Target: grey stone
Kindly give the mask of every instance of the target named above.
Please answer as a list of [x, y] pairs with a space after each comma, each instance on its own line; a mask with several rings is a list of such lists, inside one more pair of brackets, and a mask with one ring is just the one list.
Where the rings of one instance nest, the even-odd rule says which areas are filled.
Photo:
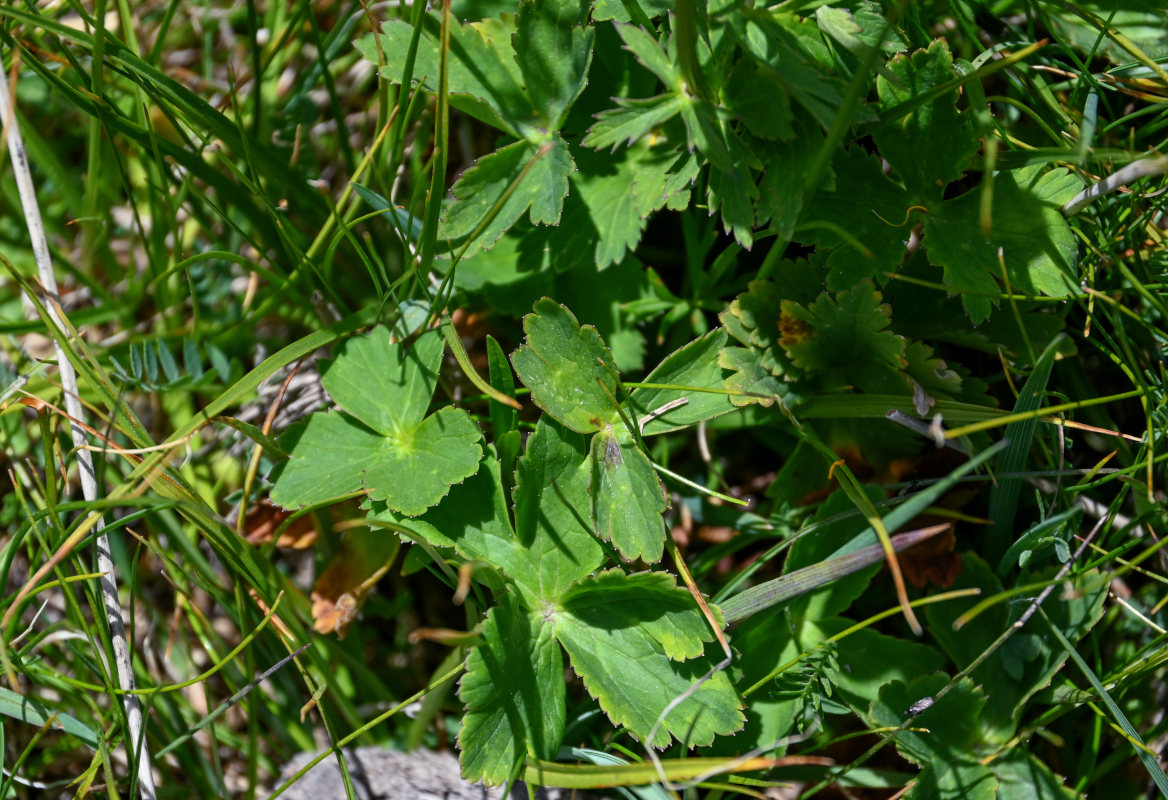
[[[456, 757], [450, 753], [420, 749], [408, 753], [370, 746], [343, 750], [356, 795], [359, 800], [503, 800], [502, 788], [471, 784], [462, 779]], [[338, 800], [345, 797], [344, 783], [335, 756], [330, 756], [311, 770], [280, 797], [290, 800]], [[571, 790], [539, 787], [534, 794], [538, 800], [569, 800], [573, 798], [600, 800], [596, 795], [572, 794]], [[281, 769], [280, 784], [285, 782], [316, 756], [312, 753], [299, 753]], [[528, 800], [527, 786], [520, 783], [513, 787], [507, 800]]]

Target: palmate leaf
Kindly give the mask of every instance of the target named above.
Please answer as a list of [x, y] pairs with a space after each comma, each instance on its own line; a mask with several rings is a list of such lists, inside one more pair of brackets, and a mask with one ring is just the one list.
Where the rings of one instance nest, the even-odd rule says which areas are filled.
[[573, 668], [610, 719], [653, 747], [665, 747], [674, 738], [688, 747], [707, 745], [717, 736], [732, 733], [740, 728], [744, 719], [739, 700], [725, 672], [717, 672], [665, 716], [664, 723], [648, 738], [665, 706], [687, 691], [710, 669], [711, 661], [705, 656], [678, 663], [669, 657], [700, 652], [700, 642], [712, 638], [690, 597], [667, 576], [610, 572], [582, 582], [565, 596], [555, 617], [555, 635], [568, 652]]
[[650, 156], [641, 162], [630, 191], [637, 212], [642, 218], [664, 207], [680, 211], [688, 207], [691, 195], [691, 187], [700, 173], [700, 161], [695, 153], [659, 147], [653, 149]]
[[[663, 572], [645, 572], [629, 574], [614, 569], [582, 581], [565, 594], [560, 604], [562, 610], [572, 615], [576, 621], [603, 628], [638, 627], [652, 638], [670, 660], [683, 661], [703, 655], [705, 644], [715, 640], [709, 622], [702, 616], [692, 595], [684, 587], [678, 586], [672, 576]], [[722, 620], [715, 609], [715, 621], [721, 626]]]
[[[723, 225], [743, 247], [749, 249], [753, 243], [755, 220], [754, 205], [759, 196], [759, 191], [750, 171], [746, 166], [740, 166], [735, 171], [726, 171], [712, 164], [709, 171], [707, 198], [710, 210], [720, 212]], [[736, 156], [731, 156], [737, 163], [743, 164]]]
[[[711, 665], [702, 653], [713, 632], [690, 594], [665, 572], [627, 576], [617, 569], [593, 577], [606, 555], [591, 531], [589, 487], [590, 465], [584, 438], [546, 417], [539, 421], [518, 464], [514, 511], [517, 532], [510, 527], [498, 462], [489, 452], [477, 474], [454, 488], [441, 504], [415, 519], [402, 519], [376, 503], [370, 517], [395, 523], [436, 546], [453, 548], [466, 558], [487, 563], [507, 580], [502, 592], [495, 578], [488, 579], [502, 601], [483, 625], [483, 642], [472, 651], [459, 693], [468, 709], [459, 738], [466, 777], [498, 782], [506, 778], [517, 760], [527, 754], [548, 759], [558, 746], [564, 723], [562, 658], [549, 637], [553, 636], [571, 653], [573, 664], [611, 717], [644, 739], [668, 702], [691, 686]], [[734, 731], [741, 722], [738, 698], [724, 674], [717, 674], [675, 710], [652, 740], [662, 747], [674, 736], [691, 745], [707, 743], [716, 735]], [[714, 609], [716, 625], [724, 624], [719, 612]]]
[[423, 333], [410, 349], [391, 341], [388, 331], [380, 326], [365, 336], [352, 339], [343, 346], [321, 381], [344, 411], [313, 414], [304, 425], [288, 432], [280, 441], [291, 457], [276, 477], [271, 495], [273, 502], [286, 508], [315, 504], [364, 489], [370, 497], [403, 514], [413, 517], [439, 501], [456, 484], [475, 473], [481, 453], [481, 431], [465, 411], [448, 406], [424, 417], [436, 384], [443, 346], [440, 332]]
[[852, 386], [871, 394], [902, 394], [907, 385], [900, 371], [904, 366], [905, 339], [888, 330], [891, 309], [881, 302], [882, 296], [866, 279], [850, 290], [841, 292], [833, 298], [826, 292], [807, 308], [791, 300], [781, 301], [782, 314], [778, 324], [781, 332], [780, 344], [794, 365], [807, 374], [817, 374], [827, 390]]
[[905, 357], [907, 361], [905, 372], [914, 383], [914, 402], [917, 398], [917, 388], [927, 396], [921, 400], [927, 403], [927, 398], [957, 399], [961, 394], [963, 381], [960, 374], [949, 368], [945, 361], [934, 357], [933, 348], [921, 342], [909, 341], [906, 344]]
[[516, 530], [528, 561], [534, 564], [540, 602], [550, 603], [560, 598], [578, 581], [595, 572], [606, 561], [604, 550], [594, 537], [590, 520], [590, 465], [584, 437], [565, 428], [543, 416], [528, 439], [525, 455], [518, 461], [516, 486], [514, 492]]
[[617, 23], [616, 28], [627, 50], [632, 53], [639, 63], [654, 74], [672, 93], [680, 95], [683, 85], [683, 79], [680, 69], [670, 58], [665, 47], [648, 32], [636, 25]]
[[517, 466], [518, 482], [514, 491], [516, 531], [510, 525], [498, 460], [489, 451], [476, 474], [452, 489], [445, 501], [415, 520], [400, 520], [375, 505], [371, 517], [401, 524], [435, 546], [452, 548], [465, 558], [493, 565], [510, 581], [527, 609], [545, 609], [558, 600], [574, 583], [599, 569], [606, 555], [591, 531], [588, 460], [581, 437], [544, 418], [538, 423]]
[[731, 335], [741, 343], [763, 350], [777, 347], [779, 334], [780, 305], [783, 300], [791, 298], [781, 292], [778, 285], [771, 281], [752, 281], [747, 290], [732, 301], [728, 309], [719, 315], [719, 319]]
[[[648, 458], [638, 447], [615, 406], [621, 390], [611, 354], [592, 326], [580, 326], [571, 312], [546, 297], [535, 304], [535, 312], [524, 319], [527, 341], [511, 357], [519, 378], [531, 389], [533, 401], [559, 422], [579, 433], [594, 434], [590, 445], [592, 517], [597, 535], [612, 542], [625, 558], [655, 562], [661, 559], [664, 543], [664, 529], [661, 514], [667, 506], [664, 492]], [[719, 332], [699, 339], [666, 359], [650, 378], [678, 383], [679, 389], [649, 390], [624, 402], [624, 410], [638, 419], [660, 407], [645, 402], [667, 402], [692, 396], [692, 407], [681, 406], [676, 416], [664, 417], [655, 431], [674, 430], [734, 409], [720, 386], [725, 374], [713, 358], [725, 336]], [[714, 390], [713, 394], [686, 390], [686, 385]]]
[[322, 385], [341, 408], [376, 432], [386, 436], [399, 435], [417, 427], [423, 418], [436, 388], [445, 340], [440, 332], [433, 331], [420, 335], [408, 350], [394, 344], [387, 328], [379, 326], [365, 335], [348, 340], [341, 346], [333, 363], [327, 366], [322, 375]]
[[553, 628], [545, 623], [540, 614], [523, 610], [510, 595], [504, 595], [499, 604], [489, 612], [481, 630], [482, 642], [469, 652], [466, 669], [459, 686], [459, 696], [466, 707], [458, 737], [463, 778], [497, 785], [509, 779], [518, 763], [528, 755], [544, 760], [553, 760], [563, 737], [566, 718], [562, 652], [553, 635]]
[[754, 281], [749, 284], [748, 291], [739, 295], [719, 317], [727, 332], [745, 347], [723, 347], [719, 354], [719, 366], [731, 372], [725, 381], [725, 387], [732, 392], [730, 399], [733, 404], [740, 406], [757, 403], [769, 408], [775, 399], [787, 395], [792, 367], [778, 343], [780, 311], [783, 295], [774, 281]]
[[766, 359], [766, 354], [754, 348], [742, 347], [725, 347], [719, 352], [718, 365], [731, 372], [723, 385], [730, 393], [731, 402], [739, 406], [756, 403], [765, 407], [769, 407], [789, 394], [789, 385]]

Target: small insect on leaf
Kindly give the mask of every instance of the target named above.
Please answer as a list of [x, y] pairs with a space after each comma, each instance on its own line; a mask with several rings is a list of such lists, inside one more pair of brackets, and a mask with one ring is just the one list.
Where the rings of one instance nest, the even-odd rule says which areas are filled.
[[934, 698], [930, 696], [926, 696], [913, 703], [904, 713], [905, 718], [919, 715], [931, 707], [934, 703]]

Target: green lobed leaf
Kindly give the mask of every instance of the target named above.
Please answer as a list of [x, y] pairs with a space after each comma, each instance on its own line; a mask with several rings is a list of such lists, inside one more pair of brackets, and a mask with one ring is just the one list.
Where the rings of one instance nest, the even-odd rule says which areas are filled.
[[988, 237], [980, 234], [980, 188], [937, 205], [925, 222], [925, 242], [930, 260], [944, 269], [944, 281], [953, 294], [961, 294], [966, 312], [975, 326], [988, 318], [1002, 288], [998, 285], [1003, 263], [1014, 292], [1053, 296], [1079, 293], [1077, 239], [1059, 208], [1077, 190], [1074, 176], [1061, 167], [1044, 173], [1039, 165], [997, 174], [994, 182], [992, 230]]
[[402, 343], [392, 343], [389, 330], [383, 326], [378, 326], [367, 334], [349, 339], [340, 348], [334, 361], [322, 374], [322, 385], [340, 407], [371, 429], [386, 436], [407, 436], [421, 423], [436, 388], [445, 340], [439, 331], [431, 331], [421, 334], [408, 349]]
[[[944, 761], [954, 752], [971, 753], [978, 740], [977, 717], [986, 702], [985, 693], [968, 678], [963, 678], [943, 697], [935, 701], [913, 720], [913, 727], [924, 728], [928, 731], [904, 731], [897, 737], [897, 748], [904, 757], [917, 764]], [[884, 687], [872, 705], [869, 718], [874, 727], [897, 727], [903, 723], [909, 709], [921, 701], [933, 698], [950, 682], [950, 677], [941, 671], [917, 678], [908, 683], [893, 681]]]
[[631, 188], [634, 205], [639, 215], [643, 218], [664, 207], [679, 211], [689, 207], [692, 186], [700, 172], [700, 163], [696, 154], [667, 148], [653, 148], [650, 155], [641, 161]]
[[756, 157], [740, 143], [732, 128], [722, 120], [720, 110], [712, 104], [701, 100], [691, 99], [682, 105], [680, 116], [685, 126], [687, 149], [696, 150], [708, 161], [712, 170], [720, 170], [733, 179], [742, 178], [740, 171], [755, 166]]
[[647, 221], [635, 208], [635, 198], [630, 188], [640, 169], [640, 161], [646, 154], [647, 148], [638, 146], [622, 152], [620, 156], [615, 157], [584, 150], [575, 158], [579, 170], [570, 178], [570, 187], [560, 224], [554, 228], [537, 230], [551, 254], [551, 265], [558, 271], [593, 267], [603, 269], [620, 262], [639, 242]]
[[591, 487], [593, 516], [597, 535], [613, 544], [627, 560], [642, 559], [648, 563], [655, 563], [662, 558], [665, 532], [662, 514], [668, 505], [664, 490], [648, 458], [622, 428], [615, 430], [611, 425], [593, 435], [591, 443], [592, 481]]
[[471, 236], [492, 213], [489, 223], [475, 235], [472, 248], [488, 248], [527, 211], [533, 224], [555, 225], [559, 223], [568, 186], [568, 179], [575, 169], [567, 144], [558, 134], [553, 133], [540, 143], [522, 140], [510, 144], [478, 160], [475, 165], [465, 172], [452, 189], [455, 199], [444, 212], [439, 228], [439, 238], [461, 241]]
[[[563, 264], [556, 249], [565, 240], [576, 244], [585, 238], [561, 238], [563, 226], [555, 228], [520, 225], [524, 230], [514, 230], [489, 251], [459, 263], [455, 280], [461, 288], [477, 294], [495, 313], [513, 315], [519, 318], [530, 311], [535, 301], [545, 296], [572, 297], [575, 313], [588, 318], [609, 346], [617, 367], [621, 370], [642, 370], [645, 333], [625, 312], [625, 304], [637, 301], [648, 293], [649, 275], [627, 254], [619, 268], [600, 272], [591, 257], [599, 245], [596, 239], [587, 240], [580, 261], [565, 272], [555, 272], [552, 258]], [[570, 195], [566, 205], [573, 204]]]
[[[451, 106], [517, 137], [535, 111], [523, 86], [523, 76], [515, 60], [512, 37], [515, 33], [515, 18], [509, 15], [464, 25], [453, 23], [450, 28], [451, 44], [448, 65], [448, 78]], [[357, 40], [355, 44], [364, 57], [376, 65], [383, 56], [385, 63], [380, 69], [382, 75], [392, 81], [401, 79], [414, 31], [412, 25], [400, 20], [390, 20], [382, 25], [382, 33], [376, 38], [371, 34]], [[421, 83], [430, 92], [436, 91], [439, 72], [439, 49], [437, 21], [429, 16], [417, 51], [414, 66], [414, 84]]]
[[[638, 388], [633, 391], [625, 405], [641, 424], [641, 432], [645, 437], [675, 431], [735, 410], [735, 406], [723, 390], [724, 381], [728, 376], [726, 370], [718, 364], [718, 353], [725, 345], [728, 337], [724, 329], [715, 329], [684, 346], [665, 358], [642, 382], [650, 384], [673, 385], [681, 388], [672, 389]], [[644, 422], [648, 414], [680, 399], [685, 399], [685, 403]], [[710, 389], [715, 391], [694, 391], [685, 388]]]
[[[904, 371], [914, 384], [914, 402], [917, 398], [916, 390], [924, 394], [924, 401], [939, 399], [958, 399], [962, 393], [962, 379], [959, 373], [949, 368], [945, 361], [934, 357], [933, 348], [921, 342], [909, 340], [906, 344], [905, 357], [907, 362]], [[917, 410], [923, 414], [927, 409], [923, 410], [918, 406]], [[927, 407], [931, 407], [933, 403], [927, 403]]]
[[773, 348], [777, 344], [781, 302], [784, 298], [773, 281], [752, 281], [746, 291], [733, 300], [727, 310], [719, 314], [719, 319], [730, 334], [743, 344], [761, 349]]
[[589, 130], [582, 141], [582, 145], [598, 149], [608, 147], [614, 149], [623, 142], [630, 146], [678, 114], [680, 110], [681, 100], [676, 94], [665, 94], [649, 98], [614, 98], [618, 108], [606, 110], [596, 116], [597, 121]]
[[869, 280], [863, 280], [852, 289], [840, 292], [833, 298], [826, 292], [807, 308], [789, 299], [781, 302], [782, 313], [778, 324], [781, 335], [779, 343], [792, 363], [806, 374], [818, 376], [821, 386], [830, 391], [850, 386], [871, 394], [903, 394], [908, 387], [901, 370], [904, 366], [905, 339], [888, 329], [891, 311], [887, 304], [881, 304], [882, 297]]
[[[707, 656], [682, 662], [671, 661], [660, 642], [648, 632], [646, 625], [661, 615], [659, 590], [649, 589], [642, 599], [625, 602], [620, 617], [602, 613], [603, 595], [596, 587], [607, 586], [611, 578], [584, 581], [573, 594], [571, 609], [563, 609], [555, 615], [556, 636], [567, 651], [574, 671], [584, 680], [585, 686], [615, 724], [624, 726], [639, 739], [655, 747], [665, 747], [673, 737], [688, 747], [708, 745], [716, 736], [733, 733], [741, 727], [744, 718], [738, 698], [724, 670], [717, 672], [694, 690], [691, 695], [672, 709], [650, 740], [649, 735], [666, 705], [691, 689], [712, 665]], [[656, 628], [660, 635], [663, 626], [659, 623]]]
[[743, 247], [749, 249], [753, 243], [755, 220], [754, 202], [759, 198], [758, 188], [753, 179], [750, 170], [743, 166], [733, 171], [726, 171], [712, 164], [709, 171], [707, 200], [710, 210], [720, 212], [723, 225]]
[[407, 516], [417, 515], [439, 502], [453, 485], [474, 474], [481, 454], [481, 430], [465, 411], [447, 406], [425, 419], [417, 429], [402, 436], [387, 436], [375, 433], [344, 413], [332, 412], [313, 414], [303, 428], [291, 430], [280, 443], [292, 456], [276, 480], [271, 495], [273, 503], [288, 508], [321, 503], [357, 491], [368, 490], [370, 497]]
[[[890, 126], [880, 129], [873, 136], [881, 152], [904, 182], [911, 195], [923, 201], [940, 201], [945, 185], [963, 176], [966, 167], [980, 145], [968, 114], [957, 110], [958, 91], [954, 90], [916, 109]], [[936, 39], [927, 49], [894, 58], [888, 64], [888, 77], [881, 75], [877, 81], [881, 111], [887, 111], [955, 78], [952, 57], [944, 39]], [[894, 85], [892, 77], [901, 85]]]
[[370, 519], [388, 521], [407, 528], [415, 535], [435, 546], [453, 548], [467, 560], [480, 560], [498, 569], [513, 582], [528, 608], [540, 608], [540, 578], [537, 564], [517, 538], [511, 526], [498, 461], [490, 451], [484, 457], [476, 473], [461, 484], [453, 488], [443, 502], [415, 519], [401, 520], [381, 504], [374, 503], [369, 515]]
[[774, 281], [751, 281], [746, 292], [739, 295], [719, 317], [727, 332], [746, 347], [724, 347], [719, 354], [719, 365], [733, 373], [724, 383], [727, 389], [735, 393], [730, 398], [735, 405], [742, 406], [754, 403], [769, 407], [777, 396], [788, 403], [797, 399], [791, 385], [803, 377], [802, 372], [791, 363], [780, 344], [780, 320], [782, 300], [793, 296], [810, 301], [820, 289], [808, 286], [806, 293], [799, 289], [807, 276], [811, 276], [813, 285], [818, 284], [813, 272], [802, 262], [784, 262], [779, 266], [782, 273], [794, 272], [793, 281], [783, 289]]
[[592, 56], [592, 46], [595, 30], [585, 25], [589, 3], [579, 1], [569, 2], [562, 0], [523, 0], [518, 8], [514, 41], [514, 57], [520, 69], [531, 103], [549, 129], [559, 129], [567, 110], [584, 89]]
[[671, 61], [662, 45], [648, 32], [636, 25], [616, 23], [616, 28], [628, 51], [632, 53], [640, 64], [655, 74], [669, 90], [680, 96], [682, 88], [682, 77], [679, 69]]
[[764, 407], [770, 407], [777, 399], [781, 400], [789, 394], [788, 384], [767, 364], [765, 354], [754, 348], [736, 347], [725, 347], [719, 352], [718, 362], [719, 366], [732, 372], [725, 382], [725, 387], [730, 393], [730, 401], [738, 407], [756, 403]]
[[846, 8], [823, 6], [816, 9], [815, 17], [820, 29], [858, 56], [863, 54], [867, 47], [876, 47], [887, 54], [899, 52], [908, 47], [904, 37], [892, 26], [887, 25], [878, 4], [869, 0], [863, 0], [851, 10]]
[[403, 525], [434, 546], [453, 548], [466, 559], [482, 561], [501, 571], [513, 584], [527, 609], [543, 609], [560, 599], [576, 582], [596, 571], [605, 562], [605, 553], [592, 531], [589, 489], [590, 471], [584, 438], [543, 417], [527, 442], [527, 452], [517, 462], [517, 481], [513, 493], [516, 528], [512, 529], [498, 460], [489, 452], [484, 458], [477, 473], [453, 489], [444, 501], [414, 520], [400, 520], [376, 506], [371, 516]]
[[534, 312], [523, 319], [526, 343], [512, 354], [512, 362], [518, 376], [531, 391], [532, 400], [542, 409], [572, 430], [582, 433], [592, 433], [617, 422], [619, 418], [614, 402], [619, 392], [612, 355], [595, 329], [591, 325], [580, 326], [574, 315], [564, 307], [545, 297], [534, 304]]
[[499, 605], [489, 611], [481, 629], [482, 642], [470, 650], [458, 694], [466, 707], [458, 737], [463, 777], [469, 781], [484, 781], [489, 784], [505, 783], [514, 773], [515, 767], [529, 755], [545, 760], [553, 759], [560, 746], [565, 726], [565, 683], [563, 679], [563, 657], [554, 637], [552, 626], [545, 623], [540, 613], [523, 611], [509, 595], [502, 595]]

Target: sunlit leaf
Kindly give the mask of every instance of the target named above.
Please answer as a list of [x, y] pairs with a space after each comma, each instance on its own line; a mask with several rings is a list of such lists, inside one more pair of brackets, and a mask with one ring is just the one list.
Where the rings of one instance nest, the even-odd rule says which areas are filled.
[[524, 318], [525, 344], [513, 353], [512, 362], [519, 377], [532, 392], [533, 402], [570, 429], [583, 433], [594, 432], [618, 420], [615, 401], [619, 392], [612, 356], [592, 325], [580, 326], [570, 311], [547, 297], [535, 303], [534, 313]]

